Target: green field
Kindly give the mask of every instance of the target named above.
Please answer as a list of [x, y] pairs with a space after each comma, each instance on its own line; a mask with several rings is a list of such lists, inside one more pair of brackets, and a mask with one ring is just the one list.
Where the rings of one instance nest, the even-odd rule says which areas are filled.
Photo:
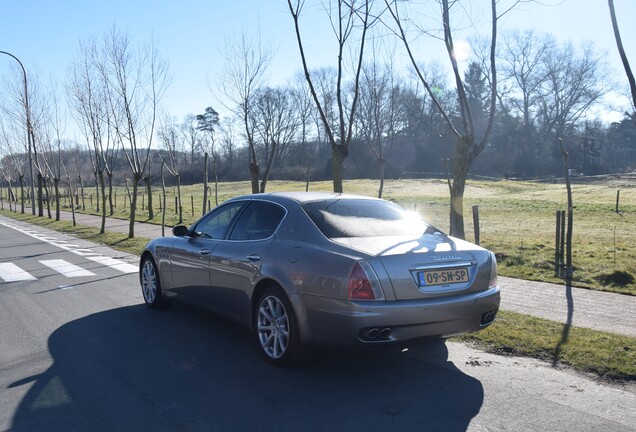
[[[502, 181], [468, 181], [464, 201], [466, 236], [467, 240], [474, 240], [472, 206], [479, 206], [481, 244], [498, 254], [500, 275], [550, 282], [562, 282], [554, 273], [556, 211], [567, 209], [566, 190], [563, 183]], [[579, 178], [580, 183], [573, 184], [574, 217], [573, 232], [573, 259], [574, 271], [573, 284], [580, 287], [636, 295], [636, 211], [636, 179], [609, 179], [593, 180]], [[447, 183], [442, 180], [388, 180], [385, 185], [383, 197], [419, 213], [429, 222], [444, 231], [448, 231], [449, 200]], [[183, 223], [190, 224], [202, 214], [202, 184], [182, 187]], [[140, 191], [138, 209], [144, 204], [145, 208], [138, 211], [137, 220], [161, 224], [163, 203], [161, 187], [153, 187], [154, 219], [148, 218], [147, 195]], [[344, 190], [349, 193], [377, 196], [379, 182], [371, 180], [351, 180], [344, 183]], [[219, 183], [218, 198], [219, 203], [237, 195], [250, 193], [250, 182]], [[176, 187], [168, 187], [167, 192], [166, 225], [174, 225], [179, 221], [175, 203]], [[267, 191], [305, 191], [305, 182], [269, 181]], [[128, 219], [130, 205], [126, 203], [124, 188], [116, 188], [116, 217]], [[97, 201], [95, 188], [84, 188], [84, 212], [95, 213]], [[332, 191], [332, 182], [312, 182], [309, 191]], [[215, 205], [214, 184], [210, 184], [209, 204]], [[616, 194], [620, 190], [620, 213], [616, 212]], [[65, 199], [63, 208], [69, 210], [69, 203]], [[82, 212], [81, 198], [77, 209]]]

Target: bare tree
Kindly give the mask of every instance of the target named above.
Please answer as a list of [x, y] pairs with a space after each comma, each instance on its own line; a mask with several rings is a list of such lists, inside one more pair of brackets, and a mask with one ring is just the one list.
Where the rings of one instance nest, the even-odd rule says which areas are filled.
[[249, 170], [253, 193], [258, 193], [260, 172], [254, 139], [254, 129], [249, 117], [252, 107], [255, 91], [263, 85], [267, 69], [273, 56], [273, 52], [266, 50], [261, 41], [259, 32], [255, 40], [250, 39], [243, 33], [239, 39], [226, 41], [224, 56], [224, 65], [219, 85], [223, 94], [229, 102], [225, 106], [239, 117], [243, 123], [248, 146], [250, 160], [249, 165]]
[[165, 199], [166, 194], [165, 187], [165, 181], [163, 172], [164, 166], [168, 172], [176, 178], [177, 182], [177, 203], [179, 218], [178, 223], [183, 224], [183, 210], [181, 196], [181, 171], [182, 165], [179, 161], [179, 155], [181, 152], [181, 140], [183, 136], [180, 132], [184, 128], [176, 126], [174, 119], [166, 116], [159, 130], [159, 136], [164, 149], [167, 154], [168, 164], [165, 157], [159, 151], [159, 156], [162, 162], [161, 169], [162, 191], [163, 200], [162, 213], [162, 226], [165, 220], [165, 209], [167, 206]]
[[270, 177], [275, 160], [283, 157], [289, 144], [295, 136], [299, 126], [298, 115], [292, 100], [291, 89], [266, 87], [258, 91], [255, 96], [255, 102], [250, 117], [255, 129], [262, 152], [263, 160], [266, 160], [266, 169], [261, 179], [260, 192], [265, 192], [267, 183]]
[[186, 147], [187, 147], [190, 155], [190, 165], [194, 164], [195, 154], [196, 154], [202, 151], [202, 139], [201, 132], [198, 127], [197, 115], [192, 114], [187, 114], [179, 129]]
[[[43, 144], [45, 145], [44, 158], [44, 163], [49, 177], [53, 182], [53, 197], [55, 201], [55, 220], [60, 221], [60, 197], [59, 184], [61, 180], [63, 162], [62, 157], [62, 141], [65, 129], [65, 112], [62, 105], [59, 100], [58, 88], [56, 84], [52, 82], [51, 89], [51, 103], [50, 107], [51, 113], [51, 127]], [[46, 194], [50, 197], [47, 201], [47, 209], [50, 209], [50, 199], [51, 193]]]
[[161, 58], [154, 40], [140, 50], [134, 50], [129, 36], [113, 28], [104, 36], [101, 55], [97, 64], [97, 68], [107, 84], [110, 121], [118, 139], [132, 175], [132, 187], [129, 230], [129, 238], [134, 237], [134, 225], [136, 217], [138, 184], [144, 175], [148, 176], [151, 148], [155, 132], [160, 101], [168, 85], [168, 64]]
[[236, 140], [237, 128], [236, 122], [239, 121], [233, 116], [226, 116], [220, 120], [219, 128], [220, 132], [220, 145], [224, 152], [224, 159], [230, 172], [232, 172], [234, 167], [234, 156], [237, 144]]
[[[309, 68], [300, 29], [300, 19], [305, 0], [288, 0], [289, 9], [294, 22], [297, 40], [306, 80], [319, 113], [332, 150], [332, 168], [334, 192], [343, 192], [343, 172], [344, 160], [348, 155], [354, 127], [354, 118], [358, 102], [360, 77], [362, 68], [367, 33], [374, 21], [371, 12], [373, 5], [373, 1], [351, 1], [339, 0], [323, 5], [329, 17], [330, 23], [337, 41], [338, 51], [338, 58], [335, 90], [337, 113], [337, 122], [329, 121], [324, 105], [321, 101]], [[345, 76], [345, 55], [350, 47], [353, 51], [352, 91], [348, 93], [344, 82]], [[351, 100], [346, 100], [348, 94]]]
[[[79, 54], [75, 63], [70, 67], [68, 92], [77, 122], [81, 125], [87, 144], [97, 192], [97, 212], [101, 211], [100, 235], [104, 233], [107, 213], [106, 205], [108, 196], [110, 200], [110, 214], [113, 214], [112, 193], [112, 165], [116, 152], [116, 144], [112, 132], [112, 114], [109, 103], [109, 93], [106, 78], [99, 69], [104, 61], [96, 40], [91, 40], [84, 44], [80, 43]], [[107, 195], [106, 191], [105, 173], [109, 177], [109, 191]], [[99, 204], [101, 196], [101, 206]]]
[[514, 115], [520, 115], [523, 120], [524, 131], [521, 141], [517, 147], [521, 150], [519, 157], [525, 163], [534, 157], [534, 152], [538, 151], [538, 147], [532, 144], [536, 141], [536, 124], [539, 113], [542, 90], [547, 79], [547, 70], [544, 59], [553, 49], [555, 42], [552, 37], [539, 35], [533, 30], [523, 32], [515, 31], [504, 36], [499, 56], [501, 75], [501, 84], [498, 90], [500, 102], [504, 109]]
[[390, 155], [393, 147], [397, 117], [397, 107], [400, 90], [396, 83], [393, 65], [394, 59], [391, 52], [388, 53], [386, 63], [381, 64], [376, 54], [381, 51], [381, 47], [374, 45], [372, 59], [364, 65], [360, 95], [360, 106], [358, 118], [360, 126], [359, 130], [380, 167], [380, 184], [378, 190], [378, 198], [382, 197], [385, 179], [385, 170], [387, 159]]
[[607, 92], [609, 82], [605, 63], [601, 54], [597, 52], [591, 44], [584, 45], [581, 50], [576, 50], [570, 42], [562, 46], [554, 46], [544, 57], [546, 76], [541, 91], [540, 108], [539, 117], [542, 129], [547, 133], [553, 134], [551, 139], [564, 138], [570, 134], [592, 105], [599, 101], [602, 96]]
[[311, 166], [314, 153], [308, 143], [309, 139], [309, 135], [312, 129], [312, 124], [315, 123], [314, 115], [315, 107], [312, 97], [303, 75], [298, 73], [291, 89], [291, 96], [294, 109], [297, 114], [299, 123], [299, 134], [297, 143], [305, 152], [307, 159], [307, 163], [305, 173], [305, 181], [306, 185], [305, 190], [309, 191], [310, 174]]
[[449, 107], [444, 107], [437, 97], [429, 81], [422, 72], [411, 46], [406, 29], [406, 20], [401, 19], [400, 8], [397, 0], [385, 0], [385, 4], [395, 24], [395, 32], [406, 48], [410, 61], [422, 84], [426, 89], [455, 139], [455, 145], [451, 161], [451, 171], [448, 181], [450, 196], [450, 234], [460, 238], [464, 238], [463, 201], [466, 182], [469, 170], [473, 162], [485, 147], [491, 135], [495, 116], [497, 79], [495, 59], [496, 52], [497, 26], [499, 16], [497, 12], [497, 0], [490, 0], [490, 15], [491, 19], [489, 80], [491, 92], [487, 124], [482, 136], [478, 138], [475, 135], [475, 128], [473, 116], [467, 96], [465, 86], [456, 56], [454, 38], [454, 28], [451, 22], [451, 13], [457, 8], [462, 8], [459, 3], [446, 0], [439, 0], [443, 39], [448, 55], [455, 83], [458, 108], [459, 125], [454, 119]]

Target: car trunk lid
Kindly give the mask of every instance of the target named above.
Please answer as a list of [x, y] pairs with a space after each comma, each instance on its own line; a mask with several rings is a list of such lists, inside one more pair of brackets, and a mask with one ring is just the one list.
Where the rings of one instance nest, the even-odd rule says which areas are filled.
[[409, 300], [461, 295], [487, 289], [490, 278], [490, 265], [478, 265], [488, 263], [490, 258], [486, 250], [467, 242], [437, 232], [427, 233], [420, 237], [386, 237], [348, 238], [334, 239], [340, 243], [376, 257], [370, 261], [375, 266], [382, 266], [384, 271], [378, 272], [386, 275], [386, 279], [381, 281], [385, 290], [392, 287], [396, 300]]

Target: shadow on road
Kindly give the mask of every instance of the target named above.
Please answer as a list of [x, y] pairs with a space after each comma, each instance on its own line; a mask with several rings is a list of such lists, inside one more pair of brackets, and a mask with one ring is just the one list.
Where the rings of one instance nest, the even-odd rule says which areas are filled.
[[101, 312], [70, 322], [57, 329], [47, 340], [54, 364], [41, 375], [26, 377], [10, 386], [31, 385], [13, 419], [11, 431], [171, 431], [175, 430], [270, 431], [367, 431], [409, 430], [464, 431], [482, 406], [484, 395], [481, 383], [457, 369], [448, 359], [446, 345], [440, 342], [416, 348], [404, 353], [396, 351], [369, 351], [325, 354], [312, 364], [290, 369], [274, 368], [263, 361], [247, 331], [181, 304], [175, 304], [168, 311], [153, 311], [141, 305]]
[[561, 339], [558, 342], [554, 352], [552, 364], [553, 367], [557, 365], [560, 359], [563, 345], [567, 343], [569, 339], [569, 335], [570, 329], [572, 325], [573, 320], [574, 308], [572, 288], [572, 283], [571, 278], [566, 278], [565, 292], [566, 296], [567, 304], [567, 319], [562, 331]]

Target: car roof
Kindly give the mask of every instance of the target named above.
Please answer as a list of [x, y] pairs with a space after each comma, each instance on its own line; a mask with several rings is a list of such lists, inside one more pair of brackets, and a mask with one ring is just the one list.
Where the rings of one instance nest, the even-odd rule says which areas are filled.
[[233, 200], [250, 199], [257, 199], [259, 198], [268, 199], [272, 201], [282, 203], [286, 201], [294, 201], [302, 204], [306, 202], [337, 199], [362, 199], [379, 200], [376, 198], [352, 194], [328, 192], [273, 192], [271, 193], [264, 193], [245, 195], [233, 198]]

